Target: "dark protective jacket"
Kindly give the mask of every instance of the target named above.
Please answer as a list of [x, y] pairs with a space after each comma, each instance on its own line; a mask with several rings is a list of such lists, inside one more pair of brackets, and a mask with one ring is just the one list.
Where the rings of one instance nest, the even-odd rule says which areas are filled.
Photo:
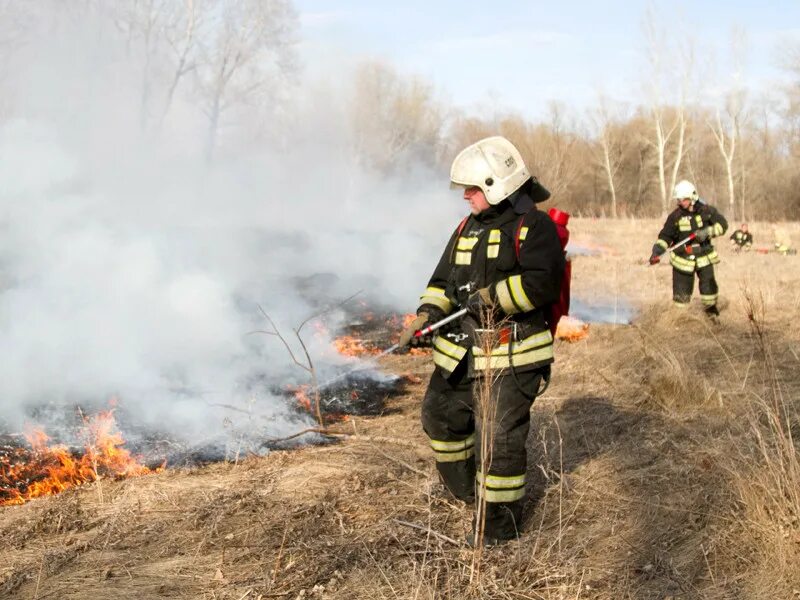
[[663, 251], [701, 229], [710, 228], [710, 237], [703, 242], [687, 244], [680, 248], [670, 253], [670, 263], [674, 268], [687, 273], [692, 273], [697, 269], [719, 262], [719, 257], [710, 240], [725, 233], [728, 224], [724, 216], [713, 207], [698, 200], [691, 209], [685, 209], [679, 206], [668, 216], [663, 227], [658, 236], [657, 246]]
[[737, 229], [730, 237], [730, 241], [731, 240], [736, 243], [739, 247], [743, 247], [748, 248], [752, 245], [753, 239], [752, 235], [749, 231], [744, 233], [741, 229]]
[[427, 311], [436, 317], [449, 314], [464, 304], [471, 293], [487, 286], [492, 298], [510, 324], [512, 339], [495, 347], [488, 356], [482, 348], [474, 345], [471, 334], [476, 324], [471, 318], [464, 318], [454, 326], [436, 336], [433, 341], [434, 362], [447, 376], [471, 351], [474, 371], [512, 367], [518, 371], [530, 370], [553, 363], [553, 339], [549, 326], [551, 304], [558, 301], [565, 267], [565, 259], [554, 224], [546, 214], [536, 209], [527, 193], [522, 191], [477, 215], [472, 215], [453, 233], [420, 301], [418, 312]]

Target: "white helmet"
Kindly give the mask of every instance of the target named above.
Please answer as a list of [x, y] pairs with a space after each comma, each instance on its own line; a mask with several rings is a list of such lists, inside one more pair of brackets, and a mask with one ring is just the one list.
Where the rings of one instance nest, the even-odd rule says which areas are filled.
[[677, 201], [684, 199], [690, 199], [693, 205], [699, 198], [698, 193], [694, 184], [687, 180], [682, 180], [675, 185], [673, 195], [673, 199]]
[[467, 147], [458, 154], [452, 164], [450, 173], [451, 187], [479, 187], [483, 192], [489, 205], [496, 205], [516, 191], [531, 177], [520, 153], [513, 144], [504, 137], [495, 136], [483, 139]]

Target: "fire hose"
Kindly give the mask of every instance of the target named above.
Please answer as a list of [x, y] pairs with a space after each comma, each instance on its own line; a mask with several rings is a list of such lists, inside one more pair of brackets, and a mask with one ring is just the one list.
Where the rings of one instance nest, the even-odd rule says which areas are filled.
[[688, 237], [665, 249], [664, 253], [662, 255], [656, 256], [654, 261], [650, 263], [651, 265], [656, 264], [660, 261], [661, 256], [680, 248], [688, 243], [692, 241], [696, 238], [696, 234], [691, 233]]

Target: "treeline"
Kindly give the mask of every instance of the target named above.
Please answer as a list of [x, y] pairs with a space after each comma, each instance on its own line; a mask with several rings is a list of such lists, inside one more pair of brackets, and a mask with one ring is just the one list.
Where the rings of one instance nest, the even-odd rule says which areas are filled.
[[765, 93], [755, 93], [742, 85], [742, 66], [746, 61], [746, 37], [742, 31], [734, 31], [727, 61], [733, 75], [728, 82], [716, 80], [698, 66], [690, 39], [671, 47], [655, 15], [649, 12], [642, 32], [648, 62], [640, 96], [629, 103], [616, 102], [598, 91], [591, 110], [581, 111], [553, 102], [546, 117], [534, 122], [516, 114], [484, 116], [455, 111], [436, 102], [433, 87], [421, 80], [402, 80], [388, 64], [369, 64], [360, 68], [353, 116], [354, 128], [365, 142], [358, 146], [364, 160], [383, 170], [403, 169], [410, 159], [435, 160], [446, 170], [457, 150], [481, 137], [500, 133], [515, 142], [532, 171], [553, 193], [562, 207], [586, 216], [633, 217], [659, 215], [672, 207], [671, 191], [677, 181], [687, 178], [695, 182], [702, 196], [735, 220], [800, 219], [800, 50], [796, 45], [779, 48], [786, 83]]
[[[115, 110], [126, 113], [149, 139], [172, 127], [184, 134], [189, 120], [207, 160], [214, 160], [218, 152], [247, 144], [287, 148], [301, 140], [333, 146], [330, 154], [350, 156], [354, 166], [387, 174], [412, 172], [420, 163], [445, 172], [457, 150], [481, 137], [500, 133], [518, 145], [531, 169], [568, 211], [588, 216], [633, 217], [659, 215], [671, 206], [670, 191], [678, 179], [689, 178], [696, 183], [701, 195], [734, 219], [800, 219], [800, 49], [788, 46], [779, 51], [787, 83], [758, 95], [740, 83], [747, 53], [746, 36], [737, 31], [722, 63], [734, 75], [727, 81], [712, 77], [695, 58], [691, 39], [669, 40], [663, 18], [648, 12], [641, 32], [645, 61], [640, 95], [621, 103], [598, 91], [590, 111], [553, 103], [547, 115], [535, 121], [516, 114], [486, 116], [459, 111], [439, 100], [432, 82], [400, 75], [389, 63], [365, 62], [351, 72], [336, 73], [345, 97], [336, 102], [304, 77], [296, 46], [300, 40], [300, 19], [291, 0], [139, 0], [63, 2], [43, 0], [33, 3], [0, 1], [0, 78], [8, 92], [25, 73], [30, 62], [43, 60], [37, 44], [49, 43], [66, 30], [93, 27], [86, 40], [109, 40], [125, 57], [111, 55], [101, 77], [118, 85], [122, 65], [131, 91]], [[33, 104], [10, 93], [0, 98], [0, 121]], [[309, 113], [324, 106], [325, 116]]]

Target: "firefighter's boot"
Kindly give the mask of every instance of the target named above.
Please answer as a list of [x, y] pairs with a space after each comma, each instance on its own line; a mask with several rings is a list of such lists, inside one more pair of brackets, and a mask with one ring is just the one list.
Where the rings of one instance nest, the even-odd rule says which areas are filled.
[[468, 459], [456, 462], [437, 462], [436, 465], [442, 481], [448, 490], [458, 499], [468, 504], [473, 504], [475, 500], [474, 490], [476, 469], [474, 456], [468, 457]]
[[[523, 500], [502, 503], [492, 502], [486, 502], [485, 518], [483, 530], [483, 546], [497, 545], [518, 538], [520, 533], [523, 507]], [[479, 515], [476, 515], [472, 534], [467, 536], [467, 542], [474, 547], [476, 526]]]

